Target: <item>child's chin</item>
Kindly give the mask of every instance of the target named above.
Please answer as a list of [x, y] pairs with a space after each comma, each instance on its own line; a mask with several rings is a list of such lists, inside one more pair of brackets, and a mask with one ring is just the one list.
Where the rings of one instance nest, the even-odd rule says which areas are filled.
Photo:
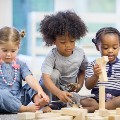
[[11, 60], [6, 60], [3, 62], [7, 63], [11, 63], [13, 61]]
[[115, 59], [109, 59], [110, 64], [111, 63], [115, 61]]

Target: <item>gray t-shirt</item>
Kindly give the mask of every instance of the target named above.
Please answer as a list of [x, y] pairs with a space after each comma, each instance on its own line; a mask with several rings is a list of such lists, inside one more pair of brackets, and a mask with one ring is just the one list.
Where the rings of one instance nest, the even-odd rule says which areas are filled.
[[53, 48], [46, 57], [42, 65], [41, 72], [47, 74], [52, 75], [53, 69], [57, 69], [60, 73], [61, 75], [60, 79], [60, 83], [65, 84], [73, 82], [76, 82], [77, 75], [80, 69], [81, 70], [85, 70], [88, 64], [88, 62], [84, 52], [81, 48], [75, 47], [74, 51], [73, 49], [73, 54], [68, 57], [63, 56], [58, 53], [57, 48]]

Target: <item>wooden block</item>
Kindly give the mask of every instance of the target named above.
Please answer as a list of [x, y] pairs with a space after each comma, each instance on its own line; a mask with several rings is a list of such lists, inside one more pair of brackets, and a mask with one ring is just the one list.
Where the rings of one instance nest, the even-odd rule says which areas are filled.
[[37, 119], [38, 120], [73, 120], [73, 116], [61, 116], [59, 117], [55, 117], [49, 118]]
[[61, 113], [61, 110], [52, 110], [51, 113]]
[[72, 108], [74, 107], [70, 108], [64, 108], [60, 109], [63, 111], [61, 113], [64, 115], [70, 115], [75, 117], [74, 120], [85, 120], [85, 116], [87, 115], [87, 109], [77, 108]]
[[77, 104], [73, 104], [73, 106], [71, 107], [75, 108], [79, 108]]
[[120, 108], [116, 108], [116, 114], [119, 115], [120, 115]]
[[109, 115], [109, 113], [107, 109], [100, 109], [99, 112], [99, 116], [104, 117], [110, 116]]
[[55, 120], [73, 120], [73, 116], [60, 116], [60, 117]]
[[111, 115], [116, 115], [116, 110], [108, 110], [110, 116]]
[[98, 112], [94, 112], [96, 113], [87, 113], [86, 117], [93, 117], [98, 116]]
[[[110, 116], [111, 115], [116, 115], [116, 110], [108, 110]], [[99, 110], [95, 110], [95, 112], [93, 113], [89, 113], [86, 115], [93, 114], [97, 114], [98, 115], [99, 114]]]
[[81, 114], [81, 113], [85, 115], [87, 115], [87, 109], [75, 108], [63, 108], [62, 107], [61, 112], [63, 115], [67, 115], [76, 116]]
[[42, 114], [38, 114], [36, 117], [36, 119], [46, 119], [56, 117], [60, 117], [61, 115], [61, 113], [44, 113]]
[[94, 116], [96, 117], [89, 117], [85, 120], [104, 120], [104, 118], [99, 116]]
[[109, 120], [109, 119], [108, 115], [107, 117], [103, 117], [104, 119], [105, 120]]
[[18, 119], [21, 120], [26, 120], [35, 119], [35, 113], [33, 112], [21, 112], [23, 113], [18, 113], [17, 116]]
[[101, 73], [99, 76], [100, 83], [101, 82], [108, 81], [106, 70], [106, 64], [109, 60], [108, 61], [108, 56], [104, 56], [102, 57], [97, 59], [96, 62], [100, 67], [102, 72]]
[[76, 117], [72, 120], [85, 120], [85, 115], [83, 118], [82, 113], [78, 114], [80, 115], [74, 116]]
[[42, 111], [38, 111], [36, 112], [35, 113], [35, 118], [39, 118], [37, 117], [41, 116], [39, 115], [44, 113]]
[[120, 115], [110, 115], [108, 119], [109, 120], [120, 120]]
[[99, 109], [105, 109], [105, 86], [101, 85], [99, 87]]

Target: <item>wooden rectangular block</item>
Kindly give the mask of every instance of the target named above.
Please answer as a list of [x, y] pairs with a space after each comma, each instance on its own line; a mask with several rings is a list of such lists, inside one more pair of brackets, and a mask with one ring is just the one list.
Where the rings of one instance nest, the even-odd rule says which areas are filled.
[[101, 85], [99, 87], [99, 109], [105, 109], [105, 86]]
[[120, 115], [120, 108], [116, 108], [116, 114], [119, 115]]
[[48, 119], [55, 117], [60, 117], [61, 115], [61, 113], [41, 113], [43, 114], [38, 114], [36, 117], [36, 119], [47, 119], [50, 118]]
[[99, 116], [94, 116], [96, 117], [89, 117], [85, 120], [104, 120], [104, 118]]
[[53, 113], [61, 113], [61, 110], [54, 110], [50, 111]]
[[77, 108], [62, 108], [61, 111], [62, 114], [65, 115], [69, 115], [76, 116], [82, 113], [86, 114], [87, 116], [87, 109]]
[[93, 117], [98, 116], [99, 113], [97, 112], [93, 113], [87, 113], [86, 117]]
[[61, 116], [59, 117], [55, 117], [49, 118], [37, 119], [38, 120], [73, 120], [73, 116]]
[[72, 120], [85, 120], [85, 115], [84, 118], [81, 112], [79, 115], [75, 116], [76, 117]]
[[77, 108], [62, 108], [61, 111], [62, 114], [65, 115], [70, 115], [75, 117], [74, 120], [79, 120], [77, 119], [81, 120], [85, 120], [85, 116], [87, 115], [87, 109]]
[[33, 112], [22, 112], [24, 113], [19, 113], [17, 114], [17, 118], [20, 120], [26, 120], [35, 119], [35, 113]]
[[104, 117], [110, 116], [109, 115], [109, 111], [106, 109], [100, 109], [99, 112], [99, 116]]
[[38, 111], [36, 112], [35, 113], [35, 118], [38, 118], [38, 116], [41, 116], [39, 115], [44, 113], [42, 111]]
[[120, 115], [110, 115], [108, 120], [120, 120]]

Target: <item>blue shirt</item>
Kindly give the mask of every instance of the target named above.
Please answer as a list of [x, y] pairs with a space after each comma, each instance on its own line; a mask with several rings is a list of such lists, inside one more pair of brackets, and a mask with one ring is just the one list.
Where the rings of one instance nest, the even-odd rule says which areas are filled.
[[[106, 65], [106, 69], [108, 80], [108, 82], [102, 82], [103, 85], [105, 85], [105, 90], [106, 94], [111, 94], [113, 96], [120, 96], [120, 59], [117, 58], [115, 62], [113, 63], [109, 63], [109, 61]], [[95, 65], [95, 61], [91, 62], [88, 66], [86, 71], [86, 75], [85, 79], [86, 79], [92, 76], [93, 74], [93, 66]], [[98, 81], [97, 85], [92, 89], [91, 93], [96, 95], [97, 97], [99, 94], [99, 85], [102, 84]]]
[[[27, 65], [25, 65], [27, 64], [17, 59], [16, 62], [16, 63], [20, 65], [20, 69], [17, 69], [16, 74], [17, 72], [16, 81], [12, 86], [7, 85], [3, 80], [1, 73], [0, 76], [0, 89], [7, 89], [15, 96], [19, 96], [20, 93], [22, 88], [22, 79], [23, 81], [26, 77], [27, 76], [32, 74]], [[8, 82], [12, 82], [14, 78], [15, 74], [15, 70], [12, 66], [13, 63], [5, 63], [3, 62], [1, 67], [2, 69], [3, 75], [6, 81]]]

